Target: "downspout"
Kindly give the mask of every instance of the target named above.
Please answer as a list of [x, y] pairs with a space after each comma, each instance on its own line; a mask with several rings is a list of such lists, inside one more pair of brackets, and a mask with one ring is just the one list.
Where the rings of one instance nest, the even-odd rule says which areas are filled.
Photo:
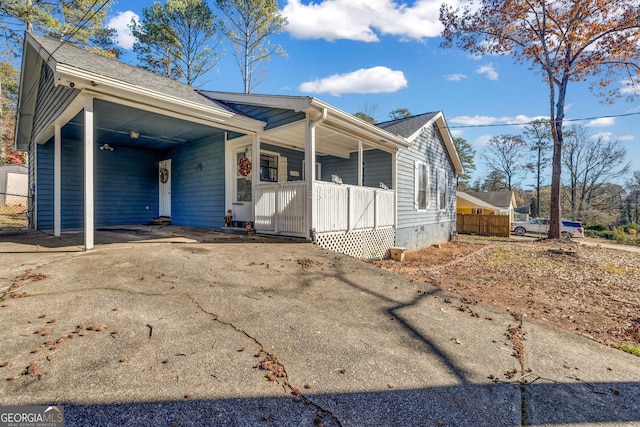
[[314, 192], [315, 170], [315, 148], [316, 143], [315, 138], [315, 127], [325, 121], [329, 112], [326, 107], [323, 107], [321, 116], [316, 119], [309, 122], [307, 128], [305, 146], [305, 163], [307, 186], [307, 190], [309, 197], [309, 202], [307, 212], [307, 218], [309, 222], [308, 232], [309, 232], [308, 238], [313, 241], [315, 238], [314, 213], [316, 210], [316, 200]]

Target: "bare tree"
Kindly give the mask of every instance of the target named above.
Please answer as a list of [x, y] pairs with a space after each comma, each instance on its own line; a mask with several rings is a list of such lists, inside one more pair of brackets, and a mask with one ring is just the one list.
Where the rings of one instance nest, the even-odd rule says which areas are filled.
[[227, 36], [232, 46], [243, 79], [244, 93], [250, 93], [261, 82], [256, 72], [257, 66], [263, 62], [268, 62], [273, 54], [287, 58], [285, 50], [279, 45], [272, 45], [269, 40], [270, 36], [283, 32], [288, 22], [286, 18], [279, 13], [277, 1], [273, 0], [215, 0], [220, 11], [227, 17], [225, 24]]
[[[594, 94], [603, 96], [608, 101], [623, 95], [636, 96], [634, 85], [638, 85], [640, 74], [640, 5], [639, 1], [601, 0], [563, 1], [551, 0], [479, 0], [463, 2], [462, 8], [445, 3], [440, 8], [440, 20], [444, 25], [443, 38], [445, 47], [451, 47], [454, 41], [461, 48], [477, 55], [491, 54], [510, 55], [518, 62], [524, 64], [541, 75], [548, 89], [549, 116], [554, 142], [551, 188], [551, 204], [549, 238], [560, 238], [560, 195], [563, 143], [563, 131], [566, 95], [570, 82], [590, 81]], [[611, 83], [625, 81], [632, 90], [622, 91]]]
[[535, 154], [535, 164], [533, 165], [536, 175], [536, 197], [535, 216], [540, 218], [540, 200], [541, 178], [541, 173], [549, 164], [550, 158], [546, 155], [553, 147], [553, 138], [551, 132], [551, 127], [548, 120], [536, 120], [525, 127], [524, 136], [530, 143], [530, 148]]
[[569, 202], [571, 218], [582, 220], [587, 220], [587, 211], [597, 209], [598, 204], [607, 203], [607, 198], [611, 197], [611, 190], [606, 186], [625, 176], [629, 169], [629, 163], [624, 164], [626, 157], [626, 149], [617, 141], [606, 141], [602, 138], [592, 138], [583, 127], [575, 126], [566, 133], [564, 149], [564, 164], [568, 177], [568, 184], [565, 188], [565, 194]]
[[628, 180], [626, 184], [627, 188], [628, 196], [628, 200], [630, 207], [629, 212], [631, 221], [637, 224], [640, 224], [640, 217], [639, 213], [640, 207], [640, 169], [633, 172], [632, 178]]
[[495, 171], [500, 173], [504, 178], [505, 183], [508, 190], [512, 190], [513, 186], [517, 184], [519, 179], [526, 170], [525, 166], [527, 155], [527, 145], [521, 136], [514, 135], [503, 135], [490, 138], [486, 148], [480, 156], [490, 173]]

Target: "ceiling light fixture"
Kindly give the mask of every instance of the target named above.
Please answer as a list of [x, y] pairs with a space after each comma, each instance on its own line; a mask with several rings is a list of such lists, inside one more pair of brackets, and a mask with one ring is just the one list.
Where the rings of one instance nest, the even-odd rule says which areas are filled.
[[110, 146], [110, 145], [105, 143], [99, 146], [100, 150], [103, 150], [114, 151], [114, 147]]
[[132, 130], [129, 132], [129, 136], [133, 139], [138, 139], [140, 135], [140, 133], [133, 130]]

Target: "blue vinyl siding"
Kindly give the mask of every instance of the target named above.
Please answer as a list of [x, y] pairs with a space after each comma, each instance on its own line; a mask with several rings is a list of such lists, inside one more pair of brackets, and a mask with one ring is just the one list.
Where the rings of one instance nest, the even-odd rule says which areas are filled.
[[222, 137], [217, 137], [194, 144], [177, 148], [166, 153], [161, 159], [172, 159], [171, 200], [171, 211], [172, 224], [177, 225], [204, 228], [218, 228], [223, 226], [223, 220], [225, 213], [225, 156], [224, 141]]
[[[97, 143], [94, 147], [94, 192], [95, 226], [102, 226], [147, 223], [158, 214], [157, 156], [153, 152], [122, 147], [117, 147], [114, 152], [97, 150]], [[61, 175], [62, 184], [61, 203], [61, 225], [63, 229], [84, 228], [84, 186], [83, 145], [81, 141], [62, 140]], [[37, 186], [37, 229], [53, 229], [53, 140], [38, 147]]]
[[95, 225], [99, 226], [149, 223], [150, 220], [158, 216], [158, 166], [156, 153], [150, 151], [124, 147], [117, 147], [113, 152], [98, 150], [96, 144], [94, 164], [94, 189]]
[[[34, 179], [36, 188], [35, 197], [37, 213], [36, 214], [36, 223], [32, 225], [37, 229], [44, 230], [49, 229], [53, 229], [53, 204], [54, 200], [53, 189], [54, 172], [53, 171], [53, 143], [49, 143], [42, 145], [30, 144], [35, 147], [37, 163], [37, 167], [34, 168], [32, 163], [30, 170], [36, 172], [31, 179]], [[33, 191], [33, 187], [29, 190]]]
[[[392, 189], [392, 154], [379, 150], [368, 150], [363, 152], [364, 172], [364, 176], [363, 185], [369, 187], [379, 187], [380, 181]], [[357, 165], [358, 153], [354, 151], [348, 159], [331, 156], [324, 156], [321, 158], [322, 172], [322, 181], [332, 182], [332, 175], [338, 175], [344, 184], [358, 185], [358, 167]]]
[[38, 90], [38, 94], [34, 120], [33, 135], [38, 135], [46, 129], [50, 127], [54, 121], [66, 108], [81, 91], [63, 86], [54, 86], [53, 73], [47, 64], [43, 63]]
[[[409, 148], [399, 150], [397, 157], [398, 190], [397, 195], [398, 228], [396, 238], [396, 245], [412, 249], [417, 249], [433, 244], [448, 241], [451, 234], [455, 229], [455, 199], [456, 179], [454, 170], [438, 129], [435, 125], [427, 128], [413, 140]], [[415, 208], [415, 164], [417, 160], [425, 162], [429, 169], [429, 191], [428, 196], [429, 202], [427, 210], [419, 211]], [[447, 205], [445, 210], [438, 209], [437, 175], [442, 168], [446, 171], [447, 179]]]

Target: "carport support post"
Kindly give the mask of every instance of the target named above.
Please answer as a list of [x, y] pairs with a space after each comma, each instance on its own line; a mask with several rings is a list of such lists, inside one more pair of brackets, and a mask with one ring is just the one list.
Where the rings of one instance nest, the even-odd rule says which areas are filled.
[[261, 142], [259, 134], [254, 134], [252, 148], [252, 165], [253, 163], [251, 175], [252, 183], [251, 182], [252, 187], [251, 192], [253, 201], [252, 206], [252, 219], [255, 230], [256, 224], [256, 198], [257, 186], [259, 182], [260, 178], [260, 160]]
[[307, 119], [305, 142], [305, 178], [307, 182], [307, 191], [309, 198], [309, 202], [307, 206], [307, 218], [308, 224], [307, 231], [309, 240], [313, 238], [311, 231], [315, 226], [314, 215], [316, 208], [316, 199], [313, 191], [315, 178], [315, 148], [316, 143], [315, 138], [315, 123]]
[[397, 219], [398, 215], [397, 214], [398, 201], [397, 178], [397, 150], [392, 151], [392, 165], [391, 163], [392, 171], [392, 188], [394, 192], [394, 226], [396, 230], [398, 226]]
[[61, 125], [56, 124], [54, 128], [54, 237], [60, 237], [61, 233]]
[[358, 141], [358, 169], [357, 173], [358, 181], [358, 186], [363, 186], [363, 148], [362, 141]]
[[89, 97], [85, 100], [84, 113], [84, 207], [84, 228], [85, 250], [93, 249], [94, 245], [94, 113], [93, 98]]

